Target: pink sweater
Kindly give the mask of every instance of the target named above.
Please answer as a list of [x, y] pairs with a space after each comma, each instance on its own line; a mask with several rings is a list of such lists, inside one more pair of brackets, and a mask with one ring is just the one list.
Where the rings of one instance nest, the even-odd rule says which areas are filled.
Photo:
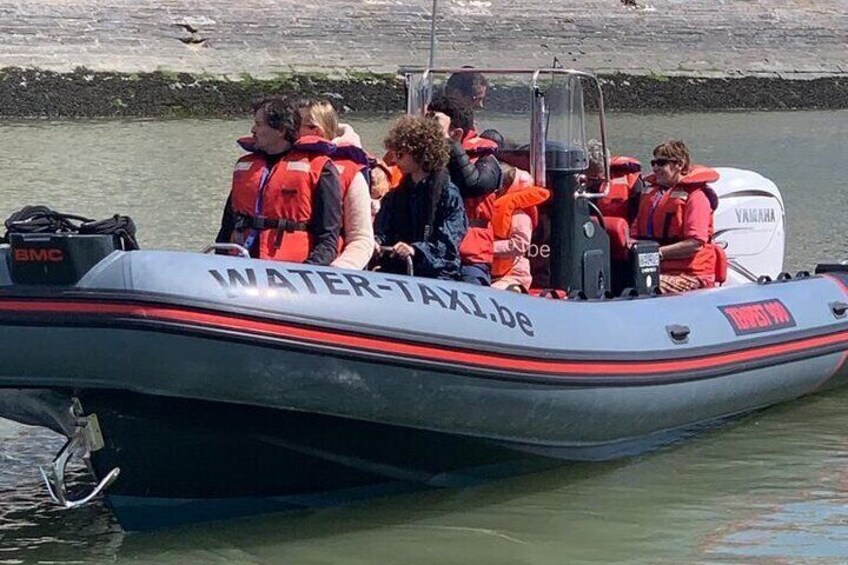
[[498, 288], [505, 288], [513, 284], [519, 284], [529, 289], [532, 282], [532, 277], [529, 262], [526, 256], [531, 241], [532, 231], [532, 222], [530, 216], [522, 211], [516, 210], [512, 215], [508, 239], [496, 240], [494, 244], [494, 256], [500, 258], [513, 258], [512, 268], [502, 277], [493, 282], [492, 286]]

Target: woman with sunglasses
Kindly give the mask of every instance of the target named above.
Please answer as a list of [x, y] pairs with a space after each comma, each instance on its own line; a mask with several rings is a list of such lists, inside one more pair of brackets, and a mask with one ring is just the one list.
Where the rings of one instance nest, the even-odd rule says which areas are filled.
[[715, 286], [716, 249], [712, 241], [713, 233], [713, 213], [718, 203], [718, 198], [708, 183], [717, 181], [720, 175], [714, 170], [704, 166], [692, 164], [689, 150], [683, 141], [671, 140], [654, 147], [651, 163], [652, 172], [644, 179], [649, 188], [641, 194], [637, 217], [632, 229], [632, 234], [635, 238], [656, 240], [660, 245], [659, 251], [661, 262], [660, 289], [664, 292], [683, 292], [694, 289]]

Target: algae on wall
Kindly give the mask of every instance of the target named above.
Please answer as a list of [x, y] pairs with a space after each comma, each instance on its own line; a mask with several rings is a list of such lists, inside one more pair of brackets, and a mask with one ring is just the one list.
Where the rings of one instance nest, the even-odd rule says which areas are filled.
[[[360, 72], [337, 75], [310, 73], [281, 73], [267, 79], [258, 79], [246, 74], [236, 77], [157, 71], [149, 73], [127, 73], [97, 72], [81, 67], [69, 73], [11, 67], [0, 70], [0, 114], [11, 117], [39, 117], [62, 118], [89, 117], [152, 117], [159, 118], [244, 116], [250, 113], [251, 102], [262, 95], [278, 93], [331, 99], [338, 107], [351, 111], [396, 112], [404, 109], [404, 84], [398, 75]], [[800, 109], [848, 109], [848, 77], [830, 77], [806, 80], [786, 80], [774, 77], [706, 78], [653, 75], [630, 75], [619, 73], [601, 76], [607, 110], [627, 111], [682, 111]]]
[[376, 75], [361, 73], [354, 77], [333, 77], [316, 74], [281, 74], [269, 79], [258, 79], [245, 75], [236, 78], [158, 71], [150, 73], [125, 73], [97, 72], [82, 68], [66, 73], [12, 67], [0, 70], [0, 114], [7, 116], [71, 118], [76, 117], [215, 117], [249, 115], [252, 101], [266, 94], [297, 94], [303, 96], [328, 98], [352, 111], [396, 111], [404, 106], [403, 82], [394, 74]]

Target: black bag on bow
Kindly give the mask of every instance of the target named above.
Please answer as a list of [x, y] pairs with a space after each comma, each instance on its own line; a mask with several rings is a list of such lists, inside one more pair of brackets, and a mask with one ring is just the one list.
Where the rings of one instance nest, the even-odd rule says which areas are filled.
[[118, 215], [99, 221], [76, 215], [57, 212], [45, 206], [25, 206], [5, 220], [6, 233], [1, 240], [10, 245], [8, 256], [11, 279], [17, 284], [64, 285], [76, 283], [93, 267], [116, 250], [131, 251], [139, 248], [135, 235], [135, 225], [130, 217]]
[[114, 235], [120, 243], [120, 248], [126, 251], [140, 249], [135, 237], [136, 231], [135, 224], [129, 216], [115, 215], [110, 218], [98, 221], [82, 216], [57, 212], [43, 205], [26, 206], [5, 220], [6, 233], [1, 240], [5, 243], [10, 243], [9, 235], [13, 233], [74, 233], [94, 235]]

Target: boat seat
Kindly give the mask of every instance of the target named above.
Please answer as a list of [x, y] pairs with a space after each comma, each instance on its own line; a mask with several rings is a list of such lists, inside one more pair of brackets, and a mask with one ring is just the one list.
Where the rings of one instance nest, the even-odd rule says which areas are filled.
[[715, 262], [715, 281], [716, 285], [720, 285], [727, 281], [728, 263], [727, 255], [724, 248], [717, 244], [714, 247], [716, 259]]
[[557, 299], [566, 300], [568, 296], [566, 291], [562, 289], [538, 288], [531, 288], [528, 292], [529, 295], [542, 298]]
[[612, 216], [606, 216], [604, 219], [605, 229], [609, 237], [610, 243], [610, 255], [612, 260], [618, 260], [627, 261], [629, 258], [629, 249], [631, 244], [630, 231], [630, 227], [628, 223], [624, 218]]

